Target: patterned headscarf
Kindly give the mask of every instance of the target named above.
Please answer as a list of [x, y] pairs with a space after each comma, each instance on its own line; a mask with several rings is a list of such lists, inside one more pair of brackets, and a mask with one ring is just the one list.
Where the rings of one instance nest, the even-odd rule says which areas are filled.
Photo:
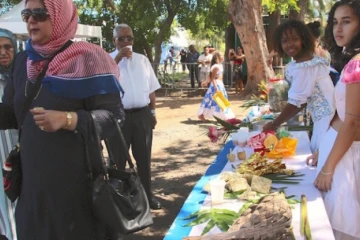
[[[70, 45], [67, 49], [60, 53], [50, 62], [42, 85], [49, 88], [54, 93], [65, 97], [82, 98], [98, 94], [102, 94], [119, 91], [121, 88], [118, 82], [119, 72], [117, 64], [114, 61], [103, 49], [96, 45], [85, 42], [77, 42]], [[33, 82], [46, 64], [48, 58], [54, 55], [66, 42], [75, 37], [78, 23], [77, 9], [72, 0], [44, 0], [44, 4], [49, 14], [53, 29], [48, 43], [41, 45], [36, 44], [29, 40], [26, 45], [26, 50], [28, 54], [27, 67], [27, 76]]]

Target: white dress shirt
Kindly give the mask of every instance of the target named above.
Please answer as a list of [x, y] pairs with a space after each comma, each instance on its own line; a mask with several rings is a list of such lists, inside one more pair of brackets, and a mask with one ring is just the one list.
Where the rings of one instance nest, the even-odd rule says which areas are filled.
[[201, 72], [210, 72], [211, 62], [213, 56], [211, 55], [213, 54], [208, 54], [206, 57], [205, 54], [203, 54], [199, 56], [198, 61], [210, 61], [209, 63], [205, 63], [205, 66], [204, 66], [201, 64], [200, 63], [201, 68]]
[[[133, 52], [132, 57], [128, 59], [124, 57], [118, 64], [120, 72], [120, 76], [119, 81], [125, 93], [122, 99], [123, 104], [125, 109], [139, 108], [147, 106], [150, 102], [149, 95], [161, 87], [151, 65], [150, 61], [143, 55]], [[115, 59], [116, 55], [118, 54], [118, 50], [113, 51], [115, 52], [110, 53], [110, 56]]]

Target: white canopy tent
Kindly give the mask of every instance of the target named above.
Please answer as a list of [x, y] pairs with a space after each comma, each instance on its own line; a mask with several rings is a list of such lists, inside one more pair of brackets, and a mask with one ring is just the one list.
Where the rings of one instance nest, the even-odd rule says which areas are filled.
[[[25, 5], [25, 1], [23, 0], [23, 1], [16, 5], [8, 12], [0, 16], [0, 28], [4, 28], [9, 30], [11, 31], [18, 36], [28, 36], [28, 33], [26, 27], [26, 23], [22, 21], [21, 15], [21, 11], [23, 10]], [[102, 47], [102, 34], [101, 27], [99, 26], [92, 26], [88, 25], [78, 24], [78, 26], [76, 34], [76, 38], [96, 37], [100, 39], [100, 44]]]

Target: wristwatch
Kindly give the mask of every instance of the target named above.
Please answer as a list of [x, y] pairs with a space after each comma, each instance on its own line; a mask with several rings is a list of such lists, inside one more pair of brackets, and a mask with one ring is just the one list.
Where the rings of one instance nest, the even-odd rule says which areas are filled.
[[154, 109], [152, 109], [150, 110], [152, 115], [155, 116], [156, 116], [156, 110]]
[[66, 122], [65, 129], [67, 129], [71, 126], [72, 120], [72, 116], [70, 112], [65, 112], [66, 114]]

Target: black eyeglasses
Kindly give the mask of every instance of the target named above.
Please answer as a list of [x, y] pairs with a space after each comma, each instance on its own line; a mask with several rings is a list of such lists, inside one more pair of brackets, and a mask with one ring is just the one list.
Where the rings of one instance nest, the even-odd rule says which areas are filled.
[[0, 45], [0, 50], [5, 49], [3, 50], [8, 51], [14, 49], [13, 45], [9, 44], [3, 44], [5, 45]]
[[21, 11], [22, 20], [27, 23], [31, 15], [35, 21], [42, 22], [47, 20], [49, 16], [49, 14], [45, 8], [36, 8], [32, 10], [28, 9], [25, 9]]
[[124, 41], [130, 42], [134, 40], [134, 37], [130, 36], [125, 36], [121, 37], [116, 37], [117, 40], [121, 42], [126, 42]]

